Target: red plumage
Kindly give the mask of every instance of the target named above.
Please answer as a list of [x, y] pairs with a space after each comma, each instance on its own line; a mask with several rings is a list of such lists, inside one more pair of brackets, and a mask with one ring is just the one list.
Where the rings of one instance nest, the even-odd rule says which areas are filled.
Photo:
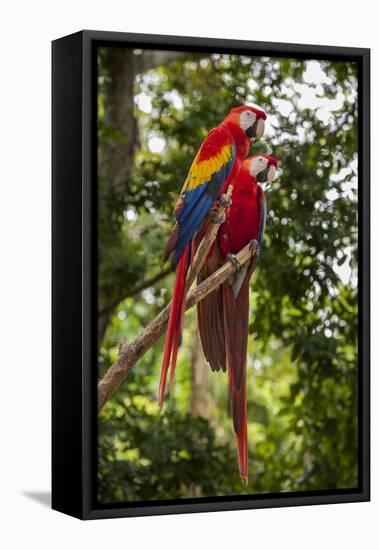
[[[232, 110], [220, 125], [209, 133], [202, 145], [196, 157], [178, 200], [175, 210], [177, 222], [166, 246], [164, 259], [168, 259], [172, 254], [176, 265], [176, 275], [165, 343], [158, 394], [158, 404], [161, 409], [163, 405], [168, 371], [171, 363], [170, 384], [170, 391], [172, 388], [179, 345], [183, 328], [186, 297], [186, 278], [195, 236], [200, 232], [212, 205], [234, 180], [247, 153], [250, 145], [250, 139], [245, 131], [240, 126], [240, 113], [247, 109], [255, 113], [257, 119], [266, 119], [265, 112], [249, 107], [241, 107]], [[223, 157], [222, 150], [226, 146], [230, 146], [234, 150], [232, 159], [228, 165], [222, 165], [216, 170], [212, 170], [217, 158]], [[209, 175], [205, 177], [203, 182], [198, 182], [199, 174], [196, 169], [202, 163], [208, 163]], [[200, 187], [204, 185], [204, 191], [199, 194]], [[192, 180], [197, 183], [191, 185]]]
[[[244, 483], [248, 481], [248, 454], [246, 392], [246, 376], [249, 312], [249, 281], [256, 265], [256, 258], [248, 264], [242, 267], [220, 287], [205, 298], [198, 306], [199, 331], [205, 356], [213, 370], [224, 370], [227, 363], [231, 397], [233, 425], [237, 440], [239, 472]], [[253, 240], [262, 242], [265, 220], [265, 199], [263, 190], [251, 173], [251, 164], [254, 157], [244, 162], [234, 183], [231, 206], [228, 212], [226, 221], [220, 228], [217, 240], [206, 261], [199, 276], [199, 281], [206, 278], [225, 262], [229, 254], [236, 254]], [[277, 166], [274, 158], [266, 157], [269, 165]]]
[[162, 364], [158, 394], [158, 403], [160, 410], [163, 406], [168, 369], [171, 361], [170, 390], [172, 386], [178, 350], [184, 319], [186, 278], [189, 256], [189, 245], [187, 245], [183, 254], [179, 261], [177, 268], [172, 301], [169, 318]]
[[233, 188], [232, 199], [232, 204], [225, 222], [220, 228], [218, 236], [218, 240], [223, 260], [229, 253], [233, 254], [237, 253], [252, 240], [258, 240], [260, 228], [259, 223], [259, 210], [257, 196], [261, 189], [247, 168], [249, 159], [247, 159], [241, 168]]

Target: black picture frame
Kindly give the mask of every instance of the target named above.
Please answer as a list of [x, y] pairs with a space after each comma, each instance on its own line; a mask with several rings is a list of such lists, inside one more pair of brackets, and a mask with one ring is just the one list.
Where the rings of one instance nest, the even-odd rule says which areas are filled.
[[[200, 38], [118, 33], [85, 30], [52, 42], [52, 127], [53, 235], [52, 348], [52, 508], [81, 519], [89, 519], [289, 506], [366, 501], [370, 499], [370, 192], [370, 49]], [[359, 485], [357, 489], [177, 500], [99, 506], [96, 502], [96, 345], [96, 247], [97, 243], [96, 210], [96, 134], [97, 114], [96, 91], [96, 48], [106, 45], [174, 50], [224, 52], [241, 54], [320, 59], [350, 60], [358, 63], [359, 71], [359, 279], [358, 287], [359, 295]]]

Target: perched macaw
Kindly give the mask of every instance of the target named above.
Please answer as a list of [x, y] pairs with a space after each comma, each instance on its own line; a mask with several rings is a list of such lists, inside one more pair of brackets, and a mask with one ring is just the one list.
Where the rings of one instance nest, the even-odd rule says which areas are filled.
[[[247, 483], [248, 477], [248, 455], [246, 393], [246, 373], [249, 315], [249, 281], [257, 262], [258, 255], [263, 243], [266, 219], [266, 200], [262, 184], [267, 182], [269, 187], [275, 175], [277, 162], [272, 156], [256, 155], [243, 162], [234, 183], [230, 206], [226, 220], [220, 227], [216, 241], [201, 270], [198, 278], [199, 282], [207, 278], [227, 260], [231, 260], [238, 269], [227, 281], [198, 304], [198, 322], [202, 345], [205, 356], [213, 371], [225, 370], [228, 365], [229, 383], [231, 398], [233, 424], [237, 439], [239, 472], [243, 481]], [[250, 243], [257, 251], [257, 255], [247, 264], [241, 266], [234, 255]]]
[[186, 297], [186, 276], [191, 261], [192, 243], [195, 236], [213, 206], [227, 188], [238, 172], [242, 162], [248, 153], [251, 141], [263, 136], [266, 116], [262, 110], [248, 106], [240, 106], [232, 109], [220, 125], [209, 132], [195, 158], [180, 193], [175, 209], [176, 224], [167, 243], [164, 255], [164, 261], [172, 256], [172, 265], [176, 270], [176, 274], [165, 342], [158, 395], [158, 404], [161, 409], [163, 405], [168, 371], [171, 361], [170, 388], [172, 387], [179, 345], [183, 328]]

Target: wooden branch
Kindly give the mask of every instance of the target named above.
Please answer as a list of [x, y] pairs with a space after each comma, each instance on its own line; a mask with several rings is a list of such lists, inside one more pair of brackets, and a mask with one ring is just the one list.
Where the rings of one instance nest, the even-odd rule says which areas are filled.
[[225, 220], [225, 207], [223, 201], [231, 201], [231, 198], [233, 189], [233, 185], [229, 185], [226, 193], [221, 198], [221, 202], [211, 214], [211, 223], [206, 233], [199, 246], [190, 271], [187, 276], [186, 284], [187, 286], [187, 290], [189, 290], [200, 271], [216, 238], [220, 226]]
[[133, 288], [128, 292], [114, 300], [98, 312], [98, 317], [107, 314], [117, 307], [121, 301], [123, 301], [128, 298], [134, 296], [147, 288], [151, 287], [165, 277], [171, 272], [171, 268], [167, 268], [154, 276], [149, 279], [144, 281]]
[[[167, 324], [170, 307], [169, 303], [145, 328], [137, 338], [131, 343], [125, 342], [121, 344], [118, 358], [105, 374], [99, 383], [98, 388], [98, 409], [100, 410], [104, 405], [108, 401], [125, 378], [128, 372], [135, 364], [153, 345], [164, 332]], [[190, 308], [203, 299], [211, 292], [217, 288], [236, 270], [235, 266], [229, 261], [228, 261], [187, 295], [186, 310]], [[239, 264], [243, 265], [256, 255], [257, 251], [252, 251], [249, 244], [236, 255]]]

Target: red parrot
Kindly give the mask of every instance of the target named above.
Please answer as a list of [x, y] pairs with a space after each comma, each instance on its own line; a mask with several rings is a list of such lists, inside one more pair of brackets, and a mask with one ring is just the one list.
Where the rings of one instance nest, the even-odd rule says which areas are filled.
[[[233, 425], [237, 439], [239, 471], [243, 482], [248, 483], [248, 455], [246, 393], [246, 371], [249, 316], [249, 281], [256, 265], [259, 251], [263, 245], [266, 217], [266, 200], [262, 183], [267, 182], [269, 186], [274, 178], [277, 162], [272, 156], [256, 155], [244, 161], [234, 183], [230, 208], [225, 222], [220, 227], [217, 238], [201, 270], [198, 278], [199, 282], [207, 278], [227, 260], [231, 260], [238, 269], [227, 281], [198, 304], [198, 323], [204, 354], [213, 371], [225, 370], [228, 365], [229, 384], [231, 395]], [[239, 265], [235, 255], [249, 243], [257, 250], [257, 254], [249, 264]]]
[[192, 248], [193, 240], [214, 204], [220, 198], [238, 172], [242, 162], [248, 152], [251, 141], [263, 135], [266, 114], [259, 109], [247, 106], [240, 106], [232, 109], [220, 125], [209, 132], [195, 157], [183, 186], [174, 211], [176, 223], [166, 246], [163, 258], [167, 260], [172, 256], [172, 264], [176, 274], [165, 342], [157, 401], [160, 409], [163, 405], [168, 371], [171, 362], [170, 381], [170, 390], [172, 387], [178, 351], [183, 328], [186, 297], [186, 277], [192, 258]]

